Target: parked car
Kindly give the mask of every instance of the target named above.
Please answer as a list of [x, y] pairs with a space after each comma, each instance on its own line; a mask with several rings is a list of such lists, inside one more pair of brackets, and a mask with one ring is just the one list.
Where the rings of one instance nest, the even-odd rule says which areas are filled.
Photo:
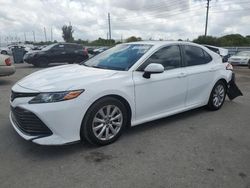
[[214, 52], [218, 54], [222, 57], [222, 61], [225, 63], [226, 62], [228, 62], [228, 58], [230, 57], [228, 50], [228, 49], [223, 48], [209, 45], [203, 45]]
[[0, 50], [0, 54], [8, 55], [12, 55], [12, 47], [14, 46], [9, 46], [5, 47], [1, 47]]
[[89, 54], [93, 55], [94, 53], [95, 48], [91, 47], [88, 47], [87, 50], [88, 50], [88, 54]]
[[36, 72], [22, 79], [13, 86], [10, 103], [11, 107], [10, 120], [14, 128], [20, 136], [35, 143], [45, 145], [53, 145], [64, 144], [82, 140], [99, 145], [109, 144], [117, 140], [127, 126], [133, 126], [203, 106], [207, 106], [211, 110], [217, 110], [221, 108], [224, 102], [229, 83], [233, 82], [232, 66], [227, 63], [221, 63], [221, 57], [203, 46], [187, 42], [161, 41], [137, 42], [120, 44], [80, 64], [59, 66]]
[[35, 46], [30, 50], [40, 50], [45, 47], [47, 46], [45, 45], [41, 45], [43, 46]]
[[0, 54], [0, 76], [7, 76], [11, 75], [15, 73], [15, 68], [12, 64], [12, 61], [10, 57], [11, 56]]
[[26, 62], [35, 66], [40, 67], [46, 67], [51, 63], [59, 63], [63, 62], [74, 63], [79, 63], [82, 61], [86, 60], [88, 57], [88, 53], [86, 49], [80, 45], [72, 43], [58, 43], [50, 45], [49, 45], [45, 47], [40, 50], [32, 51], [29, 52], [24, 55], [24, 62]]
[[95, 55], [96, 55], [103, 52], [108, 49], [110, 48], [108, 47], [102, 47], [100, 48], [94, 49], [92, 54]]
[[250, 51], [243, 51], [239, 52], [229, 58], [228, 62], [232, 64], [233, 65], [248, 65], [249, 69], [250, 67]]

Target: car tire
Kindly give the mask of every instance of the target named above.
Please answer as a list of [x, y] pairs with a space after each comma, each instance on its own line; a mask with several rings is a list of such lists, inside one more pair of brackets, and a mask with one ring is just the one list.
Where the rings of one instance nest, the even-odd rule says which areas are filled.
[[248, 67], [250, 70], [250, 59], [248, 62]]
[[84, 118], [82, 123], [80, 135], [82, 140], [86, 141], [92, 144], [101, 146], [110, 144], [116, 141], [120, 137], [126, 126], [128, 116], [127, 111], [125, 106], [122, 102], [115, 98], [111, 97], [106, 97], [100, 99], [93, 104], [88, 110]]
[[221, 108], [224, 103], [226, 95], [227, 89], [226, 84], [221, 80], [219, 80], [215, 85], [212, 90], [210, 96], [207, 106], [208, 109], [213, 111], [218, 110]]
[[36, 67], [40, 67], [43, 68], [48, 67], [48, 65], [49, 63], [47, 58], [39, 58], [36, 63], [33, 64], [34, 65], [35, 64]]
[[3, 50], [2, 52], [1, 50], [1, 54], [6, 55], [8, 54], [7, 51]]

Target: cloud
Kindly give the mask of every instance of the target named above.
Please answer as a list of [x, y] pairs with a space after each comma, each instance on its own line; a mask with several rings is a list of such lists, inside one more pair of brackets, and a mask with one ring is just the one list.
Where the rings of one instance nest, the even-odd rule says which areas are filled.
[[[154, 39], [192, 39], [204, 33], [206, 7], [206, 1], [200, 0], [132, 0], [93, 0], [89, 1], [79, 0], [11, 0], [1, 2], [0, 17], [0, 33], [1, 41], [6, 41], [6, 38], [18, 38], [24, 41], [24, 32], [28, 40], [33, 40], [33, 31], [35, 32], [37, 41], [45, 40], [44, 33], [44, 28], [46, 28], [47, 38], [50, 39], [50, 32], [52, 27], [53, 35], [54, 40], [62, 41], [61, 32], [61, 27], [65, 24], [71, 23], [74, 29], [74, 39], [94, 40], [99, 37], [106, 38], [108, 30], [108, 24], [107, 15], [110, 11], [111, 18], [112, 37], [115, 39], [126, 38], [132, 35], [139, 36], [145, 39], [153, 38]], [[230, 2], [225, 0], [218, 0], [216, 1], [211, 1], [210, 7], [208, 30], [209, 35], [219, 36], [231, 33], [240, 33], [244, 35], [248, 35], [250, 30], [249, 20], [250, 2], [243, 0], [230, 0]]]

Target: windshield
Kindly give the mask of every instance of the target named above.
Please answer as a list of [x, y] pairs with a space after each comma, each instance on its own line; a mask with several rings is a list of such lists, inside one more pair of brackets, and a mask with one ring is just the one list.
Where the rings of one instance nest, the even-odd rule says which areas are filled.
[[47, 45], [49, 46], [44, 47], [40, 50], [45, 51], [46, 51], [50, 49], [56, 45], [57, 44], [50, 44], [52, 45]]
[[83, 63], [83, 65], [91, 67], [107, 69], [118, 70], [126, 71], [127, 70], [139, 60], [152, 46], [153, 45], [141, 44], [122, 44], [114, 47], [102, 53]]
[[239, 52], [235, 55], [240, 56], [250, 56], [250, 51], [241, 51], [243, 52]]

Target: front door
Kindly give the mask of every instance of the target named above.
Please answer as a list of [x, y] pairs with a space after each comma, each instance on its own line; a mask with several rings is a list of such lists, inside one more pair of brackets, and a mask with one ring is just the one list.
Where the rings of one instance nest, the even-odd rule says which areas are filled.
[[[185, 68], [181, 67], [182, 63], [182, 57], [181, 59], [180, 49], [178, 45], [171, 45], [162, 48], [156, 52], [150, 57], [139, 67], [138, 71], [134, 71], [133, 76], [135, 87], [136, 118], [136, 122], [140, 123], [144, 122], [150, 119], [156, 119], [167, 113], [170, 113], [181, 109], [185, 107], [185, 101], [187, 90], [187, 84]], [[156, 74], [151, 74], [151, 78], [147, 79], [143, 77], [143, 71], [147, 65], [151, 63], [158, 63], [163, 65], [166, 70], [162, 73]]]

